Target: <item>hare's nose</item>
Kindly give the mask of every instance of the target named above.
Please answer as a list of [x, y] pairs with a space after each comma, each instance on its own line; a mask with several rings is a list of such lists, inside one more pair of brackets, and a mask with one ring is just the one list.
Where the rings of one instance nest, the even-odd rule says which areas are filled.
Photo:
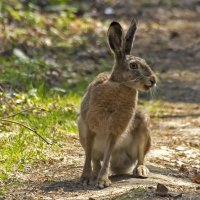
[[156, 77], [155, 76], [151, 76], [150, 79], [151, 84], [154, 85], [156, 84]]

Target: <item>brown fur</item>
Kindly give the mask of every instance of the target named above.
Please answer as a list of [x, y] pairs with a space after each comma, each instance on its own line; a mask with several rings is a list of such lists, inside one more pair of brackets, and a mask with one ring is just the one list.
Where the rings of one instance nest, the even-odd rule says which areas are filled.
[[[144, 165], [144, 158], [150, 147], [150, 141], [151, 141], [148, 127], [149, 119], [148, 115], [144, 112], [137, 109], [138, 90], [147, 90], [156, 84], [156, 77], [151, 69], [143, 59], [127, 55], [127, 52], [133, 44], [129, 44], [131, 37], [133, 41], [134, 36], [130, 37], [131, 33], [135, 34], [135, 30], [131, 31], [131, 29], [136, 29], [136, 24], [132, 23], [127, 34], [130, 34], [125, 38], [121, 26], [116, 22], [112, 22], [108, 31], [108, 39], [111, 49], [115, 55], [115, 63], [111, 75], [107, 73], [102, 73], [97, 76], [94, 81], [90, 84], [81, 104], [81, 111], [78, 123], [80, 141], [86, 153], [86, 157], [81, 180], [84, 185], [88, 184], [91, 181], [97, 181], [97, 186], [103, 188], [110, 185], [110, 181], [108, 178], [108, 167], [110, 162], [111, 170], [115, 173], [123, 173], [128, 171], [137, 160], [137, 164], [133, 172], [136, 176], [143, 177], [147, 177], [148, 173], [148, 169]], [[93, 162], [93, 168], [92, 170], [91, 161]]]

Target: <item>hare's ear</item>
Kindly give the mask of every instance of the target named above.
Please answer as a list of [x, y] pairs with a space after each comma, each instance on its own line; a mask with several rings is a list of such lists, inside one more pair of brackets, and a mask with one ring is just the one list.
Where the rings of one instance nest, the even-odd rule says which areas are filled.
[[130, 54], [132, 47], [133, 42], [135, 38], [135, 34], [137, 29], [137, 21], [134, 19], [133, 19], [129, 28], [126, 34], [125, 39], [125, 54], [127, 54], [125, 55]]
[[115, 55], [115, 56], [118, 62], [119, 61], [124, 58], [125, 53], [124, 48], [125, 44], [124, 35], [121, 25], [117, 22], [115, 22], [115, 21], [111, 23], [109, 28], [108, 31], [108, 42], [111, 49]]

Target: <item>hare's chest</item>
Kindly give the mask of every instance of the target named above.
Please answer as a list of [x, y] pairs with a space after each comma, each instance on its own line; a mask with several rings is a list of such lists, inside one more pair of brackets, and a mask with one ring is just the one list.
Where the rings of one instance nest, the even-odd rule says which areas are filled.
[[87, 115], [87, 121], [90, 129], [94, 131], [95, 132], [109, 132], [111, 128], [114, 132], [114, 129], [121, 133], [125, 130], [126, 126], [130, 120], [134, 112], [135, 106], [135, 102], [133, 96], [132, 94], [132, 96], [126, 91], [121, 90], [117, 87], [113, 87], [116, 86], [111, 87], [105, 85], [101, 85], [94, 90], [91, 96], [89, 108]]
[[104, 112], [108, 117], [113, 113], [119, 110], [124, 111], [131, 110], [134, 106], [135, 108], [135, 95], [132, 95], [126, 91], [122, 91], [118, 88], [105, 88], [105, 89], [100, 87], [100, 89], [93, 92], [90, 103], [90, 110], [96, 110], [99, 112]]

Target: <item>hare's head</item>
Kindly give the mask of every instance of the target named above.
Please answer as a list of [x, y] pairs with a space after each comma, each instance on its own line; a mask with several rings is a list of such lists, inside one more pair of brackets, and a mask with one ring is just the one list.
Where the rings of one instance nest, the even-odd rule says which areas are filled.
[[134, 40], [137, 27], [137, 24], [135, 20], [133, 20], [125, 36], [121, 26], [118, 22], [112, 22], [108, 30], [108, 41], [110, 48], [114, 54], [115, 56], [115, 63], [111, 76], [111, 80], [114, 81], [122, 83], [127, 86], [138, 90], [147, 90], [155, 86], [157, 81], [156, 75], [154, 73], [150, 67], [146, 62], [144, 59], [130, 55], [131, 49], [132, 49], [132, 45]]

